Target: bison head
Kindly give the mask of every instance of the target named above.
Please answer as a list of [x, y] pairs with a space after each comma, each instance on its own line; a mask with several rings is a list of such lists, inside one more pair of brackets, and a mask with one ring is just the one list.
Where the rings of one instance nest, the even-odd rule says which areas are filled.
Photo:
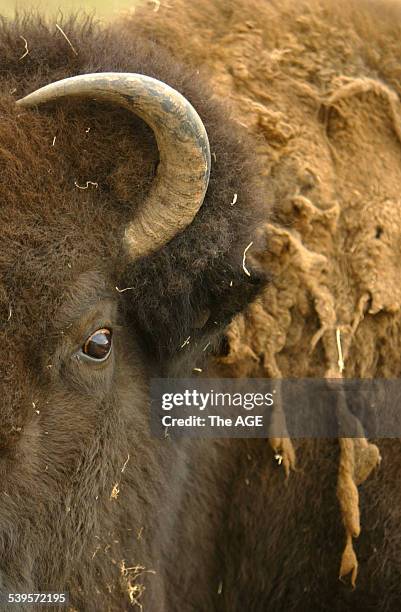
[[[0, 115], [0, 340], [0, 549], [3, 589], [8, 590], [68, 588], [77, 602], [89, 611], [87, 594], [97, 592], [118, 609], [124, 609], [116, 583], [127, 576], [120, 563], [154, 565], [162, 553], [155, 553], [156, 541], [166, 533], [157, 529], [157, 506], [175, 507], [185, 469], [171, 473], [181, 455], [170, 446], [151, 439], [148, 432], [147, 382], [151, 376], [191, 372], [199, 355], [204, 357], [225, 325], [256, 293], [262, 280], [252, 268], [249, 276], [243, 269], [243, 251], [254, 238], [255, 208], [264, 209], [265, 198], [250, 145], [239, 126], [232, 122], [195, 75], [168, 63], [164, 54], [145, 42], [123, 40], [107, 32], [99, 39], [90, 27], [75, 30], [81, 57], [69, 61], [43, 25], [29, 25], [23, 30], [32, 50], [22, 65], [8, 29], [0, 31], [0, 49], [9, 63], [1, 78]], [[13, 96], [32, 92], [16, 104]], [[145, 528], [142, 539], [130, 537]], [[99, 598], [93, 609], [103, 608]]]

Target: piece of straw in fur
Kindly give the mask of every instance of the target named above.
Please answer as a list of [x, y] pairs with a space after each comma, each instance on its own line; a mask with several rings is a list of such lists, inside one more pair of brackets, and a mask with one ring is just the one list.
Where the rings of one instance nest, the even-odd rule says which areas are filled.
[[68, 37], [60, 26], [56, 22], [56, 27], [60, 32], [67, 42], [71, 48], [73, 52], [76, 56], [78, 56], [78, 52], [76, 50]]
[[248, 244], [243, 253], [243, 261], [242, 266], [243, 264], [243, 269], [246, 275], [250, 277], [251, 275], [249, 271], [246, 266], [246, 257], [248, 250], [252, 247], [253, 243], [253, 241]]
[[21, 34], [20, 38], [24, 41], [25, 47], [25, 51], [21, 57], [19, 58], [19, 62], [20, 61], [26, 57], [29, 53], [29, 50], [27, 41]]

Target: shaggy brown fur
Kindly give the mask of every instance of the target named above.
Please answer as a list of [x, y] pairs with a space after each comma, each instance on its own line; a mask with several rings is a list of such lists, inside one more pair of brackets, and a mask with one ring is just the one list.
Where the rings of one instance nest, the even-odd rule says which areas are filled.
[[[346, 376], [399, 376], [400, 333], [397, 246], [400, 184], [398, 106], [400, 39], [397, 5], [370, 2], [362, 13], [361, 4], [206, 0], [198, 3], [170, 0], [167, 6], [147, 8], [113, 31], [70, 22], [63, 24], [78, 56], [55, 28], [30, 20], [3, 25], [0, 34], [1, 121], [0, 126], [1, 203], [0, 300], [3, 316], [1, 370], [1, 431], [0, 582], [2, 590], [69, 589], [72, 607], [81, 610], [124, 610], [136, 601], [152, 611], [363, 610], [391, 611], [400, 607], [401, 561], [399, 547], [401, 488], [396, 486], [399, 470], [399, 445], [390, 441], [379, 443], [384, 465], [359, 488], [363, 530], [357, 544], [361, 570], [355, 591], [338, 581], [338, 562], [345, 543], [336, 490], [339, 465], [352, 480], [349, 489], [355, 493], [354, 448], [339, 448], [337, 442], [294, 441], [299, 468], [286, 485], [266, 443], [253, 441], [158, 443], [147, 434], [146, 381], [153, 373], [178, 373], [194, 365], [197, 352], [258, 290], [258, 273], [242, 274], [242, 251], [251, 240], [255, 207], [265, 216], [265, 201], [277, 201], [275, 218], [267, 224], [268, 246], [254, 257], [274, 278], [267, 290], [227, 331], [228, 353], [211, 371], [225, 375], [314, 376], [338, 374], [338, 329], [342, 343]], [[146, 195], [158, 159], [153, 139], [142, 123], [120, 111], [89, 104], [58, 105], [40, 113], [16, 111], [13, 99], [53, 79], [93, 70], [137, 70], [166, 80], [189, 97], [201, 114], [211, 139], [214, 164], [206, 204], [190, 228], [155, 256], [124, 265], [120, 249], [123, 226]], [[86, 372], [72, 357], [92, 330], [107, 324], [115, 329], [115, 352], [109, 368]], [[237, 118], [256, 139], [249, 144], [240, 125], [229, 120], [212, 96], [229, 101]], [[198, 71], [208, 73], [210, 86], [201, 86]], [[113, 286], [134, 288], [118, 295]], [[179, 67], [182, 60], [193, 66], [188, 72]], [[192, 342], [179, 349], [189, 335]]]
[[[257, 152], [264, 166], [262, 173], [276, 192], [275, 219], [264, 226], [269, 247], [256, 258], [274, 278], [263, 294], [227, 331], [227, 354], [209, 369], [216, 376], [261, 376], [392, 377], [400, 375], [401, 306], [399, 262], [400, 226], [400, 143], [401, 131], [400, 96], [401, 8], [397, 1], [333, 2], [321, 0], [283, 1], [206, 0], [195, 4], [184, 0], [169, 0], [156, 11], [149, 8], [137, 10], [131, 19], [130, 32], [143, 31], [165, 45], [177, 56], [207, 72], [218, 94], [232, 103], [236, 117], [258, 140]], [[333, 527], [335, 523], [321, 497], [335, 467], [325, 460], [330, 445], [301, 443], [297, 456], [301, 471], [291, 476], [285, 495], [266, 487], [264, 501], [270, 495], [269, 510], [278, 516], [273, 522], [267, 513], [266, 542], [244, 530], [244, 545], [268, 576], [249, 579], [254, 570], [245, 571], [243, 606], [250, 591], [257, 593], [252, 609], [356, 609], [391, 610], [400, 607], [400, 552], [396, 550], [400, 513], [393, 481], [382, 473], [399, 464], [398, 443], [379, 443], [383, 460], [381, 471], [361, 487], [362, 534], [357, 547], [364, 561], [355, 594], [346, 595], [341, 586], [330, 582], [328, 561], [320, 557], [322, 546], [344, 547], [344, 539]], [[339, 498], [329, 503], [341, 509], [347, 536], [339, 576], [350, 574], [354, 583], [358, 566], [351, 539], [360, 532], [358, 488], [379, 462], [378, 446], [366, 442], [361, 431], [361, 440], [341, 439], [338, 484], [331, 483]], [[272, 440], [273, 449], [282, 454], [288, 471], [296, 459], [289, 440]], [[301, 485], [307, 489], [322, 517], [310, 519], [302, 503]], [[313, 527], [322, 540], [303, 534], [289, 513], [295, 514], [307, 533]], [[325, 482], [317, 482], [312, 458], [321, 468]], [[255, 484], [254, 502], [266, 513]], [[230, 609], [240, 609], [234, 601], [227, 595]], [[263, 555], [261, 547], [269, 542], [271, 549]], [[242, 519], [233, 519], [239, 530], [243, 528]], [[258, 598], [262, 589], [266, 594], [261, 604]], [[321, 459], [313, 448], [321, 446]], [[382, 558], [376, 558], [380, 546]]]
[[[81, 611], [125, 610], [136, 604], [155, 611], [214, 609], [220, 576], [219, 539], [235, 460], [222, 444], [160, 442], [148, 436], [147, 383], [149, 376], [193, 367], [195, 356], [257, 292], [261, 282], [254, 268], [249, 279], [242, 269], [242, 251], [254, 237], [255, 210], [266, 209], [267, 198], [258, 176], [257, 163], [243, 129], [232, 121], [194, 71], [185, 70], [150, 41], [99, 28], [90, 21], [66, 21], [61, 25], [79, 51], [76, 56], [58, 30], [35, 17], [0, 23], [0, 296], [1, 330], [0, 381], [0, 587], [3, 592], [70, 591], [70, 606]], [[153, 136], [145, 125], [125, 111], [91, 103], [73, 102], [38, 111], [23, 111], [14, 105], [17, 98], [58, 78], [96, 71], [136, 71], [162, 79], [181, 91], [195, 106], [208, 129], [214, 161], [206, 201], [192, 225], [158, 253], [129, 263], [121, 245], [124, 227], [148, 192], [158, 159]], [[105, 326], [114, 328], [114, 351], [106, 366], [93, 366], [77, 360], [77, 352], [91, 332]], [[21, 35], [28, 43], [29, 53], [22, 58]], [[180, 347], [187, 336], [192, 338], [184, 353]], [[230, 206], [234, 192], [238, 194], [238, 205]]]

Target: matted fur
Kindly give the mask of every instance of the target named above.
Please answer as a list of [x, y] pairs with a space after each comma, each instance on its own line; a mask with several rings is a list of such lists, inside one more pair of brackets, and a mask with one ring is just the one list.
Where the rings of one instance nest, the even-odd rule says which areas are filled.
[[[385, 1], [277, 0], [207, 0], [200, 2], [168, 0], [155, 12], [150, 5], [137, 9], [126, 26], [133, 32], [142, 31], [169, 47], [172, 53], [207, 72], [218, 94], [231, 102], [236, 116], [258, 140], [258, 152], [265, 179], [277, 193], [275, 216], [264, 226], [269, 245], [256, 258], [273, 279], [264, 292], [227, 330], [226, 355], [210, 367], [210, 374], [227, 376], [312, 377], [396, 377], [400, 375], [401, 330], [401, 285], [399, 259], [400, 231], [400, 151], [401, 121], [400, 102], [401, 8], [399, 2]], [[286, 488], [279, 486], [270, 463], [257, 465], [249, 486], [248, 529], [244, 529], [244, 515], [232, 516], [233, 538], [243, 536], [236, 552], [244, 574], [227, 585], [226, 600], [229, 610], [239, 610], [238, 589], [242, 590], [241, 606], [252, 609], [319, 610], [393, 610], [400, 606], [399, 494], [395, 472], [400, 469], [398, 441], [377, 443], [384, 461], [362, 485], [352, 464], [368, 441], [361, 439], [361, 449], [349, 441], [340, 440], [341, 458], [333, 457], [335, 443], [295, 442], [298, 471], [291, 474]], [[355, 581], [357, 564], [350, 543], [350, 533], [358, 534], [361, 526], [361, 535], [353, 544], [359, 560], [359, 575], [355, 591], [338, 581], [338, 573]], [[275, 439], [271, 445], [281, 453], [288, 470], [294, 458], [289, 442]], [[333, 513], [341, 510], [349, 541], [339, 570], [345, 538]], [[371, 460], [365, 475], [377, 465], [378, 451], [375, 446], [366, 447]], [[250, 471], [245, 468], [239, 475], [238, 491], [246, 488], [241, 479]], [[340, 373], [341, 356], [346, 365]], [[258, 570], [247, 560], [252, 556]]]

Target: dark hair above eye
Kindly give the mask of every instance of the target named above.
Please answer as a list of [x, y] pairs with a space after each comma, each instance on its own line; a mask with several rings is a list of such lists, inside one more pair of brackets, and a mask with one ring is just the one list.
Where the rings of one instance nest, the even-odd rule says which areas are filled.
[[81, 348], [83, 354], [92, 359], [99, 361], [104, 361], [110, 354], [112, 346], [112, 331], [108, 328], [100, 328], [90, 335]]

